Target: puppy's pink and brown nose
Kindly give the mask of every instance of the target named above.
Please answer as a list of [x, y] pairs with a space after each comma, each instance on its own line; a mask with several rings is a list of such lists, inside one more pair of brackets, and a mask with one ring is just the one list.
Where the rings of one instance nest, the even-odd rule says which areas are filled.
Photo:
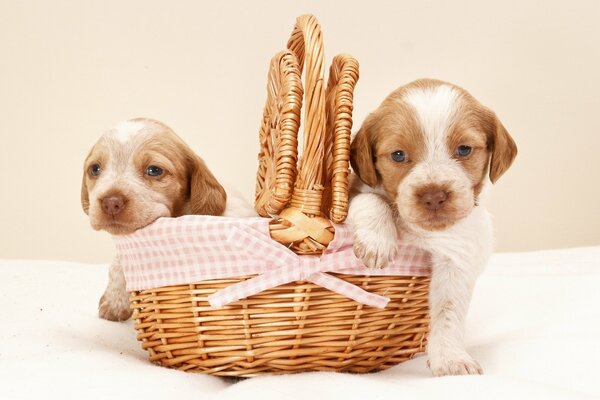
[[437, 189], [435, 190], [431, 190], [421, 194], [420, 198], [421, 202], [427, 209], [431, 211], [435, 211], [439, 209], [443, 206], [443, 203], [447, 200], [448, 196], [446, 192], [442, 190]]
[[125, 200], [123, 196], [117, 195], [106, 197], [102, 200], [102, 208], [104, 212], [109, 215], [115, 215], [122, 211], [125, 205]]

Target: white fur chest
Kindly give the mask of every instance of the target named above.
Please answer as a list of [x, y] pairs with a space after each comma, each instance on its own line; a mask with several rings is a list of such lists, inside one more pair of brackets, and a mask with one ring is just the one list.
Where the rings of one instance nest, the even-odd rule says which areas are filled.
[[441, 264], [435, 260], [439, 258], [445, 259], [458, 268], [471, 270], [476, 276], [483, 270], [492, 252], [493, 244], [493, 233], [491, 217], [483, 206], [478, 206], [466, 217], [448, 229], [443, 231], [407, 230], [401, 229], [400, 234], [401, 238], [429, 251], [434, 259], [434, 267]]

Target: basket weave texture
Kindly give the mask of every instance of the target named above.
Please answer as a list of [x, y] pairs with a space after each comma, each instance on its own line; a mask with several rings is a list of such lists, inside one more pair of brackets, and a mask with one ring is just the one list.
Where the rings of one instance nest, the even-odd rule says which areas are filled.
[[[252, 277], [235, 277], [132, 292], [131, 301], [138, 338], [152, 361], [168, 367], [223, 376], [251, 377], [259, 375], [321, 370], [332, 371], [369, 372], [388, 368], [424, 350], [428, 329], [428, 304], [429, 276], [364, 276], [333, 274], [370, 292], [390, 297], [387, 307], [382, 310], [363, 305], [312, 283], [296, 282], [276, 287], [218, 309], [208, 305], [208, 296], [225, 287]], [[335, 236], [334, 223], [342, 223], [347, 216], [350, 137], [352, 123], [353, 91], [358, 78], [358, 62], [349, 55], [339, 55], [333, 58], [326, 89], [324, 85], [324, 58], [321, 28], [313, 15], [298, 17], [286, 50], [272, 58], [268, 75], [267, 98], [259, 133], [260, 147], [256, 192], [256, 209], [260, 216], [271, 217], [270, 236], [300, 255], [320, 255]], [[301, 122], [303, 101], [304, 130], [302, 155], [298, 155], [298, 132]]]

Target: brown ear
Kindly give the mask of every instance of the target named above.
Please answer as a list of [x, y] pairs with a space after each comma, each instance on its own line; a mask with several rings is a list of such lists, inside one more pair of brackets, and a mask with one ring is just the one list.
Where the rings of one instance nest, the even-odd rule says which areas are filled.
[[84, 170], [81, 187], [81, 203], [83, 210], [86, 214], [89, 214], [89, 197], [87, 185], [86, 180], [86, 171]]
[[371, 131], [373, 124], [370, 117], [368, 117], [363, 124], [351, 143], [351, 149], [350, 160], [353, 171], [364, 183], [372, 187], [376, 185], [378, 180], [375, 168], [374, 160], [370, 138], [372, 134]]
[[83, 172], [81, 188], [81, 204], [84, 212], [89, 215], [89, 196], [86, 177], [87, 177], [87, 173], [86, 166], [94, 148], [92, 148], [87, 155], [83, 165]]
[[517, 154], [517, 148], [514, 141], [500, 121], [495, 117], [495, 130], [492, 136], [491, 148], [492, 152], [490, 166], [490, 171], [489, 175], [492, 183], [495, 183], [511, 165]]
[[194, 214], [219, 216], [223, 214], [226, 206], [226, 193], [223, 187], [219, 183], [200, 157], [193, 155], [190, 160], [190, 164], [188, 172], [188, 177], [189, 187], [188, 191], [190, 212]]

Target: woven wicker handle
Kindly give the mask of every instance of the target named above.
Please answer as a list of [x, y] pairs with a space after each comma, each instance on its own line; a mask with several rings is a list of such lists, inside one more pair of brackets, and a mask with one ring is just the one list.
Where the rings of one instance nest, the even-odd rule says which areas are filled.
[[349, 171], [353, 102], [353, 93], [359, 74], [359, 66], [357, 61], [351, 56], [343, 54], [334, 57], [330, 70], [326, 97], [327, 101], [327, 132], [325, 146], [325, 161], [324, 166], [326, 175], [329, 179], [330, 185], [326, 189], [324, 196], [324, 205], [330, 205], [328, 210], [329, 218], [335, 223], [341, 223], [345, 220], [348, 210]]
[[259, 134], [260, 149], [256, 188], [255, 207], [259, 215], [266, 217], [276, 215], [290, 202], [296, 177], [296, 165], [298, 157], [298, 144], [297, 137], [300, 121], [303, 91], [302, 87], [299, 67], [295, 55], [288, 51], [281, 51], [271, 61], [268, 77], [267, 98]]
[[[278, 216], [270, 223], [271, 237], [300, 254], [320, 254], [334, 237], [333, 225], [326, 215], [335, 223], [342, 223], [347, 215], [350, 131], [352, 124], [352, 102], [353, 90], [358, 77], [358, 62], [348, 55], [336, 56], [330, 71], [330, 78], [326, 93], [324, 86], [324, 58], [321, 28], [313, 15], [305, 15], [298, 18], [288, 43], [288, 51], [281, 52], [272, 59], [269, 72], [268, 94], [259, 135], [261, 148], [256, 190], [256, 209], [260, 216]], [[302, 158], [298, 163], [298, 132], [302, 102], [302, 87], [300, 79], [303, 69], [305, 75], [304, 144]]]

